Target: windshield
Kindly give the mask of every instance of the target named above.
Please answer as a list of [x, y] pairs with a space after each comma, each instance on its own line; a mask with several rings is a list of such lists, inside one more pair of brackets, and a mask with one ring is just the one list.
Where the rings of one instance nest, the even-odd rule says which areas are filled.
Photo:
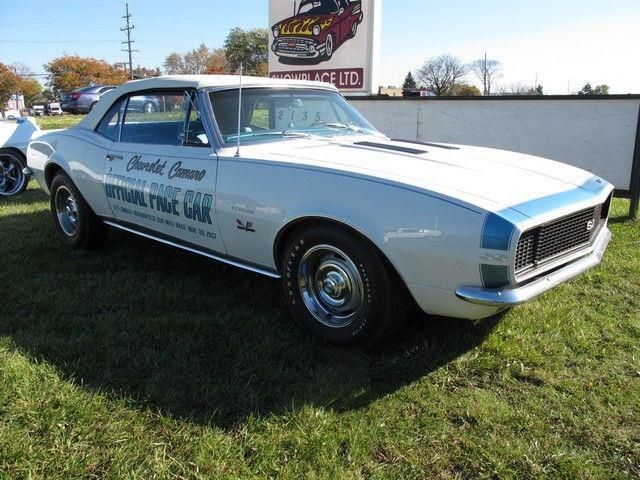
[[307, 0], [302, 2], [299, 8], [298, 15], [308, 14], [309, 15], [328, 15], [337, 13], [339, 9], [337, 0]]
[[[284, 137], [324, 136], [370, 134], [380, 135], [370, 123], [363, 117], [340, 95], [336, 92], [325, 90], [303, 89], [256, 88], [242, 90], [242, 109], [240, 135], [241, 143], [271, 140]], [[238, 136], [238, 89], [210, 93], [210, 97], [217, 123], [225, 143], [236, 143]]]

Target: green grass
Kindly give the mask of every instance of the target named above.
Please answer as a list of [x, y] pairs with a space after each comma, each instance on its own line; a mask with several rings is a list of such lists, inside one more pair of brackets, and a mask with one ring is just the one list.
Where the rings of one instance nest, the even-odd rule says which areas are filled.
[[66, 114], [65, 115], [55, 116], [40, 116], [36, 117], [36, 122], [41, 129], [43, 130], [60, 129], [69, 128], [75, 125], [85, 118], [85, 115], [79, 114], [74, 115]]
[[602, 266], [526, 305], [478, 323], [414, 316], [394, 340], [370, 353], [330, 347], [298, 330], [281, 301], [278, 282], [131, 236], [114, 233], [104, 248], [89, 253], [64, 248], [53, 231], [46, 197], [32, 186], [22, 197], [0, 201], [0, 270], [4, 293], [0, 308], [0, 479], [174, 478], [335, 478], [534, 479], [540, 478], [615, 479], [640, 477], [640, 226], [623, 220], [629, 202], [615, 200], [612, 227], [614, 238]]

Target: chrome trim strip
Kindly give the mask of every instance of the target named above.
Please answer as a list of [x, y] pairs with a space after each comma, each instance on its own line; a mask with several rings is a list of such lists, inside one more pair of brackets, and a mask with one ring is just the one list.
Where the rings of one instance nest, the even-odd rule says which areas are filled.
[[138, 235], [145, 238], [157, 241], [161, 243], [175, 247], [186, 251], [204, 256], [211, 259], [216, 260], [225, 264], [237, 267], [273, 278], [280, 279], [281, 275], [268, 270], [251, 266], [219, 256], [208, 253], [189, 247], [164, 239], [132, 229], [110, 221], [103, 220], [104, 224], [120, 229], [124, 231]]
[[608, 244], [612, 236], [610, 231], [605, 226], [600, 233], [591, 251], [581, 258], [559, 269], [522, 286], [513, 288], [487, 289], [479, 287], [460, 287], [456, 292], [457, 297], [468, 302], [480, 305], [506, 307], [515, 306], [530, 300], [555, 287], [598, 265], [601, 261]]
[[31, 177], [33, 174], [29, 167], [26, 167], [22, 169], [23, 176], [24, 175], [28, 177]]

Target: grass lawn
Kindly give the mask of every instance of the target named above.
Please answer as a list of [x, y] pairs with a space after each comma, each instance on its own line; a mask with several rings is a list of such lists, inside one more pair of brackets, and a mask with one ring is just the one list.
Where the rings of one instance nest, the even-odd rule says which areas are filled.
[[41, 116], [35, 117], [37, 125], [43, 130], [60, 129], [69, 128], [74, 126], [82, 120], [87, 115], [78, 114], [74, 115], [68, 114], [57, 116]]
[[33, 186], [22, 196], [0, 202], [0, 270], [5, 294], [0, 305], [0, 479], [181, 478], [342, 478], [527, 479], [541, 478], [612, 479], [640, 478], [640, 225], [623, 220], [629, 202], [615, 200], [612, 221], [614, 238], [602, 266], [530, 303], [492, 319], [476, 322], [414, 316], [393, 341], [370, 353], [330, 347], [298, 330], [281, 301], [278, 282], [125, 234], [114, 233], [104, 248], [90, 253], [65, 249], [53, 232], [46, 197]]

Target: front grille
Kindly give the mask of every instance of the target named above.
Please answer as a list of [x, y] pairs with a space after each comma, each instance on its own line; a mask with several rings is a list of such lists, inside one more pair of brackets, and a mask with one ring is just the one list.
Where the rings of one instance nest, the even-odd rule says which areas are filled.
[[603, 205], [583, 210], [530, 230], [523, 233], [519, 239], [516, 252], [515, 269], [516, 274], [522, 274], [561, 255], [569, 253], [581, 247], [589, 245], [598, 231], [601, 224], [604, 220], [603, 215]]

